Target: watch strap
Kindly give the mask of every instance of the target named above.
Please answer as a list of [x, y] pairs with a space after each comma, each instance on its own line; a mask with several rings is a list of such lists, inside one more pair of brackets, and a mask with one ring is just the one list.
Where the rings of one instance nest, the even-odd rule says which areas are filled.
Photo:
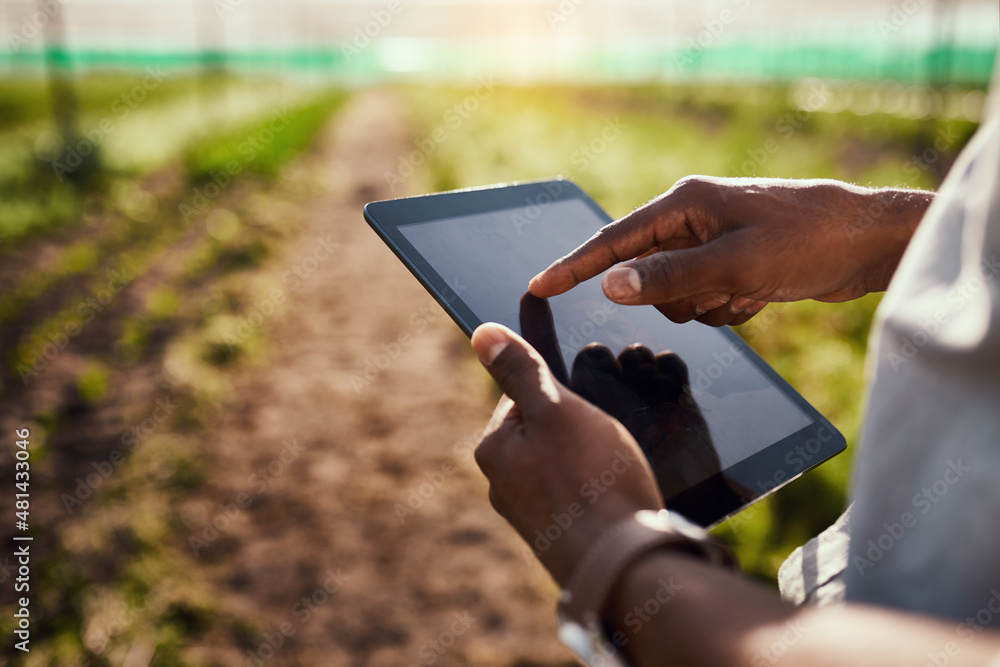
[[590, 547], [568, 581], [560, 600], [560, 611], [563, 616], [587, 627], [600, 622], [601, 612], [618, 579], [633, 561], [653, 550], [667, 548], [688, 554], [716, 565], [735, 567], [735, 559], [725, 546], [711, 539], [705, 531], [677, 514], [664, 511], [643, 510], [617, 523], [602, 534]]

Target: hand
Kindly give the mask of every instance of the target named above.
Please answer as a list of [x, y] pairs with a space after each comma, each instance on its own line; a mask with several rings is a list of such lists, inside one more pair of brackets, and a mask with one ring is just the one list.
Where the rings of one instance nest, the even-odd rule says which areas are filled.
[[557, 261], [531, 281], [530, 291], [539, 298], [557, 295], [621, 262], [625, 262], [605, 275], [603, 285], [608, 298], [621, 304], [652, 304], [673, 321], [684, 322], [693, 319], [715, 326], [741, 324], [772, 302], [810, 299], [837, 303], [885, 289], [914, 230], [933, 197], [933, 193], [902, 190], [872, 190], [827, 180], [735, 179], [687, 177], [663, 195], [603, 229], [569, 255]]
[[563, 586], [589, 545], [611, 525], [641, 509], [657, 509], [663, 506], [653, 475], [635, 440], [620, 423], [558, 382], [537, 352], [515, 333], [500, 325], [489, 323], [476, 328], [471, 341], [480, 359], [505, 393], [477, 450], [475, 459], [490, 482], [490, 500], [494, 507], [532, 547], [557, 582]]

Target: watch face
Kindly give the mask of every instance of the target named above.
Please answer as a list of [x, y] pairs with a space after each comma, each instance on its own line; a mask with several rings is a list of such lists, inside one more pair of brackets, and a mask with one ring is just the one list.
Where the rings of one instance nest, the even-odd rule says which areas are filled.
[[648, 510], [641, 510], [636, 513], [635, 518], [639, 523], [652, 529], [677, 533], [692, 540], [699, 541], [705, 539], [706, 535], [703, 529], [689, 521], [679, 513], [663, 509], [658, 511]]
[[560, 624], [558, 632], [559, 638], [565, 646], [580, 658], [586, 661], [590, 657], [593, 652], [593, 643], [589, 634], [584, 627], [575, 622], [560, 618]]
[[635, 513], [635, 520], [641, 524], [647, 527], [658, 530], [664, 530], [669, 529], [670, 524], [667, 518], [667, 510], [661, 510], [657, 511], [651, 510], [640, 510]]
[[586, 665], [601, 665], [605, 667], [627, 667], [619, 658], [616, 646], [605, 636], [602, 624], [594, 622], [589, 630], [578, 623], [566, 619], [560, 615], [559, 622], [559, 637], [563, 644], [568, 648]]

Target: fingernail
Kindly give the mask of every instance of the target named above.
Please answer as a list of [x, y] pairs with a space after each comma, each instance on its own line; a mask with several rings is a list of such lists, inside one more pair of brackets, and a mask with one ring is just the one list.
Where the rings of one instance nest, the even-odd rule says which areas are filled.
[[495, 344], [488, 349], [486, 359], [486, 364], [492, 364], [495, 359], [502, 353], [507, 346], [507, 342], [501, 342]]
[[501, 326], [493, 323], [488, 323], [482, 325], [475, 330], [472, 337], [472, 343], [475, 351], [483, 364], [490, 365], [502, 353], [509, 343], [509, 339]]
[[735, 315], [744, 312], [753, 302], [751, 299], [743, 297], [733, 298], [730, 304], [730, 312]]
[[634, 297], [639, 294], [641, 287], [641, 282], [638, 272], [634, 269], [630, 267], [621, 267], [611, 269], [605, 276], [603, 283], [604, 290], [608, 296], [614, 299], [626, 299]]
[[697, 304], [694, 308], [695, 316], [700, 316], [711, 310], [714, 310], [727, 304], [729, 300], [725, 298], [717, 297], [709, 301]]
[[544, 271], [537, 273], [534, 277], [533, 276], [529, 282], [528, 286], [529, 290], [530, 291], [532, 287], [536, 284], [544, 272]]

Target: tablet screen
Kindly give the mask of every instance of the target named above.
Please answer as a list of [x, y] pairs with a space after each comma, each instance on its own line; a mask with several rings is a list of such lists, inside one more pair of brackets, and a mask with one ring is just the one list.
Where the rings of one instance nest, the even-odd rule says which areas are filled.
[[697, 322], [676, 325], [651, 306], [620, 306], [604, 297], [599, 275], [562, 294], [544, 301], [525, 294], [529, 280], [554, 260], [575, 249], [611, 219], [572, 182], [554, 181], [438, 194], [369, 204], [365, 210], [369, 223], [468, 334], [481, 322], [496, 321], [518, 332], [535, 346], [564, 383], [620, 420], [636, 438], [648, 459], [667, 504], [704, 526], [712, 525], [844, 449], [844, 438], [729, 328], [713, 328]]
[[[604, 297], [600, 275], [550, 300], [558, 343], [567, 368], [572, 368], [577, 353], [592, 341], [607, 346], [616, 356], [632, 343], [640, 343], [655, 353], [669, 350], [678, 354], [687, 366], [692, 395], [704, 417], [722, 469], [726, 468], [809, 425], [812, 420], [745, 359], [739, 342], [728, 340], [702, 323], [673, 324], [652, 307], [620, 306]], [[604, 224], [580, 199], [569, 199], [539, 207], [540, 214], [530, 221], [522, 207], [400, 226], [401, 233], [445, 279], [451, 288], [483, 321], [499, 322], [520, 333], [519, 302], [531, 277], [586, 240]]]

